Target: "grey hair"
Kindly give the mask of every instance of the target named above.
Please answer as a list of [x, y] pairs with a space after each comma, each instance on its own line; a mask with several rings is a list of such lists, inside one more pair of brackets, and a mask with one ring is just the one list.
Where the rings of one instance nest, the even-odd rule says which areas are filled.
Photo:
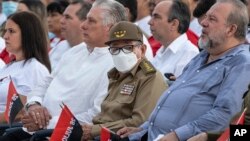
[[124, 6], [118, 2], [113, 0], [97, 0], [93, 3], [92, 7], [100, 7], [104, 12], [102, 13], [103, 21], [103, 25], [107, 26], [109, 25], [113, 25], [118, 22], [121, 21], [126, 21], [128, 20], [127, 16], [128, 17], [126, 13], [127, 13]]
[[81, 6], [81, 8], [76, 12], [76, 16], [82, 21], [86, 19], [87, 14], [91, 8], [92, 5], [91, 4], [86, 2], [82, 0], [74, 0], [69, 4], [74, 4], [72, 5], [76, 4], [80, 4]]
[[245, 39], [245, 38], [247, 31], [249, 20], [248, 14], [247, 10], [246, 5], [245, 5], [239, 0], [217, 0], [218, 3], [227, 3], [231, 4], [233, 8], [229, 15], [227, 19], [227, 24], [233, 24], [237, 25], [237, 29], [234, 36], [238, 39]]

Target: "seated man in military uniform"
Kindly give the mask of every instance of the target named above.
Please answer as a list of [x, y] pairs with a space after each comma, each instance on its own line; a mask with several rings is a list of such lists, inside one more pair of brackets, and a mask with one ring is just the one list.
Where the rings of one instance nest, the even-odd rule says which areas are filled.
[[131, 126], [136, 127], [140, 125], [147, 119], [149, 115], [152, 111], [158, 99], [166, 88], [167, 85], [161, 75], [152, 65], [145, 57], [146, 46], [143, 44], [143, 40], [142, 31], [134, 24], [129, 22], [123, 21], [113, 26], [110, 31], [110, 40], [106, 44], [110, 46], [109, 50], [113, 58], [115, 66], [113, 69], [108, 72], [109, 81], [108, 94], [101, 106], [101, 111], [98, 115], [93, 118], [93, 125], [87, 124], [82, 125], [83, 132], [83, 136], [84, 140], [89, 140], [100, 136], [101, 127], [105, 127], [115, 132], [123, 127], [127, 126]]

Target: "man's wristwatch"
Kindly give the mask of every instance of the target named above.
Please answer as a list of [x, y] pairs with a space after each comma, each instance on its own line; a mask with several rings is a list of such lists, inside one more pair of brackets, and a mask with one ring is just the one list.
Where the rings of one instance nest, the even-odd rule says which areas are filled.
[[42, 105], [38, 102], [36, 101], [32, 101], [28, 103], [25, 105], [25, 110], [28, 111], [28, 108], [33, 105]]

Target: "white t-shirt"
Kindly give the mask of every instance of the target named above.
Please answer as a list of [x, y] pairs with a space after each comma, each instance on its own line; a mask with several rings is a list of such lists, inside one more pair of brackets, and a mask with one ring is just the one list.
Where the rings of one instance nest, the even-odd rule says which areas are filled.
[[33, 91], [35, 96], [29, 101], [36, 101], [41, 102], [43, 106], [47, 108], [52, 117], [47, 128], [54, 128], [57, 122], [62, 109], [60, 106], [62, 102], [66, 104], [78, 120], [82, 123], [92, 123], [92, 118], [100, 112], [100, 106], [107, 93], [109, 80], [108, 82], [107, 72], [114, 67], [112, 57], [108, 50], [108, 47], [98, 48], [99, 47], [94, 48], [93, 52], [89, 53], [85, 44], [83, 43], [68, 50], [64, 55], [56, 68], [52, 73], [53, 79], [47, 80], [44, 85], [39, 87]]
[[199, 52], [198, 48], [193, 44], [189, 41], [186, 34], [183, 34], [176, 39], [166, 48], [162, 46], [157, 52], [155, 57], [152, 63], [164, 76], [164, 73], [172, 73], [177, 77], [181, 74], [184, 68], [189, 62], [192, 58], [196, 56]]
[[49, 77], [50, 74], [48, 70], [44, 65], [39, 62], [34, 58], [31, 59], [29, 59], [24, 65], [24, 59], [23, 61], [19, 61], [13, 62], [5, 66], [4, 68], [0, 69], [0, 112], [4, 112], [6, 104], [7, 97], [9, 85], [11, 78], [16, 89], [18, 94], [26, 96], [29, 96], [30, 93], [36, 85], [40, 83], [44, 78]]

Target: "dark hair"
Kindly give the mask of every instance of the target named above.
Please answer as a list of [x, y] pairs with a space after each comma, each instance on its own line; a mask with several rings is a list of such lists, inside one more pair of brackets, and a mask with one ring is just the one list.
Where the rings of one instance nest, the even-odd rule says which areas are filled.
[[137, 17], [137, 0], [115, 0], [117, 1], [123, 5], [125, 7], [129, 9], [131, 15], [131, 19], [128, 19], [132, 22], [135, 22]]
[[179, 22], [178, 32], [181, 34], [185, 33], [188, 30], [190, 22], [190, 12], [188, 7], [184, 2], [176, 0], [173, 0], [173, 2], [169, 10], [168, 21], [169, 22], [174, 21], [172, 20], [177, 19]]
[[51, 13], [56, 12], [62, 15], [64, 11], [69, 4], [69, 2], [65, 0], [59, 0], [61, 1], [57, 1], [49, 3], [47, 7], [47, 13]]
[[199, 1], [193, 12], [193, 16], [197, 18], [199, 18], [205, 14], [206, 14], [206, 13], [212, 6], [217, 1], [215, 0], [199, 0]]
[[51, 71], [51, 68], [47, 50], [47, 38], [46, 33], [40, 19], [34, 14], [31, 12], [16, 12], [8, 17], [8, 20], [11, 20], [16, 23], [19, 27], [21, 31], [21, 41], [23, 53], [26, 60], [24, 63], [31, 58], [35, 58], [41, 63], [46, 66], [49, 71]]
[[75, 0], [70, 3], [71, 4], [80, 4], [81, 6], [81, 8], [76, 12], [76, 16], [81, 20], [82, 20], [82, 21], [86, 19], [87, 14], [91, 8], [92, 6], [93, 5], [89, 3], [82, 0]]
[[[47, 13], [45, 5], [39, 0], [20, 0], [19, 3], [21, 3], [27, 6], [29, 10], [30, 11], [34, 13], [39, 17], [42, 22], [43, 25], [46, 32], [48, 32], [47, 19]], [[49, 40], [48, 39], [48, 35], [47, 38], [47, 44]]]
[[28, 7], [29, 11], [31, 11], [35, 13], [43, 22], [47, 20], [43, 20], [46, 19], [47, 15], [46, 12], [46, 8], [44, 4], [39, 0], [20, 0], [19, 3], [23, 3], [24, 4]]
[[240, 0], [243, 4], [248, 5], [248, 3], [249, 5], [248, 0]]

